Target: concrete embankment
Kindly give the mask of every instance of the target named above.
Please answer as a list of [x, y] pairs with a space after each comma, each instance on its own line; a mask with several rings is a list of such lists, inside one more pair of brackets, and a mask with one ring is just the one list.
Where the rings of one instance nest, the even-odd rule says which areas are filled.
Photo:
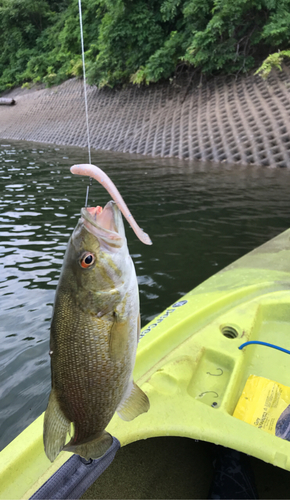
[[[87, 87], [91, 146], [95, 149], [99, 149], [159, 156], [172, 156], [209, 161], [290, 167], [290, 66], [284, 66], [283, 72], [273, 73], [266, 82], [252, 74], [235, 77], [219, 77], [208, 80], [192, 77], [173, 79], [172, 83], [151, 85], [147, 87], [130, 86], [121, 90]], [[82, 81], [74, 79], [52, 88], [35, 90], [15, 89], [5, 96], [16, 99], [16, 106], [0, 106], [0, 138], [80, 146], [87, 146], [87, 135]]]

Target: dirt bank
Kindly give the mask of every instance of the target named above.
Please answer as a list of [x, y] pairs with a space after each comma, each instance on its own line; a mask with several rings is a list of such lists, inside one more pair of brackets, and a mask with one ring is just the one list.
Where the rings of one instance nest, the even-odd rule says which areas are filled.
[[[187, 77], [165, 85], [158, 84], [140, 88], [133, 86], [121, 90], [99, 89], [87, 86], [91, 144], [92, 148], [158, 156], [175, 156], [183, 158], [276, 166], [290, 167], [290, 66], [285, 66], [284, 71], [271, 75], [267, 82], [253, 75], [212, 79], [208, 81]], [[4, 96], [16, 99], [16, 106], [0, 106], [0, 138], [80, 146], [87, 146], [87, 136], [82, 81], [74, 79], [49, 89], [15, 89]]]

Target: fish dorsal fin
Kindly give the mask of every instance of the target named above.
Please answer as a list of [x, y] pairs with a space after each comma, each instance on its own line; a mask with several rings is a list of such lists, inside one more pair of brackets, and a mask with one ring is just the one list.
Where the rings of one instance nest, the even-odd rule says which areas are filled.
[[46, 408], [44, 419], [44, 427], [43, 436], [44, 446], [45, 452], [50, 461], [52, 462], [63, 448], [65, 444], [67, 434], [70, 429], [70, 422], [64, 415], [60, 408], [56, 395], [55, 389], [52, 389], [50, 395], [47, 410]]
[[132, 420], [141, 414], [146, 412], [149, 410], [150, 406], [149, 400], [146, 394], [132, 381], [131, 381], [125, 396], [119, 405], [117, 409], [117, 413], [119, 417], [126, 421]]

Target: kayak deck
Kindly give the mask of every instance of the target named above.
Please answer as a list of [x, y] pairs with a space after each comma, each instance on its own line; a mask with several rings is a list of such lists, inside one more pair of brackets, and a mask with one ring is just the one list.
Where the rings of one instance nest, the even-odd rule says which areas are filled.
[[[278, 345], [290, 350], [290, 229], [277, 237], [251, 252], [215, 275], [183, 297], [145, 327], [138, 348], [134, 377], [139, 386], [147, 393], [151, 406], [149, 412], [141, 415], [131, 422], [124, 422], [116, 414], [106, 430], [119, 439], [122, 446], [148, 437], [173, 436], [186, 437], [222, 445], [248, 454], [290, 471], [290, 443], [253, 426], [234, 417], [233, 413], [249, 376], [256, 375], [290, 386], [289, 358], [287, 354], [259, 345], [251, 345], [239, 351], [239, 346], [248, 340], [258, 340]], [[0, 498], [28, 498], [72, 455], [63, 451], [52, 465], [44, 454], [42, 439], [43, 414], [0, 453]]]

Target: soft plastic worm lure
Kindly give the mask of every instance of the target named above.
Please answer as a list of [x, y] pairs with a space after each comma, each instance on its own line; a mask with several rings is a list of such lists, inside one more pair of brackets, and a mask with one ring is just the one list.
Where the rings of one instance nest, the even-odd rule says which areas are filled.
[[73, 165], [70, 170], [74, 174], [88, 176], [93, 178], [103, 185], [117, 205], [120, 210], [129, 223], [136, 235], [143, 243], [151, 246], [152, 242], [148, 234], [143, 231], [139, 226], [131, 214], [126, 204], [118, 190], [114, 184], [108, 176], [98, 167], [94, 165], [88, 164], [82, 164], [78, 165]]

